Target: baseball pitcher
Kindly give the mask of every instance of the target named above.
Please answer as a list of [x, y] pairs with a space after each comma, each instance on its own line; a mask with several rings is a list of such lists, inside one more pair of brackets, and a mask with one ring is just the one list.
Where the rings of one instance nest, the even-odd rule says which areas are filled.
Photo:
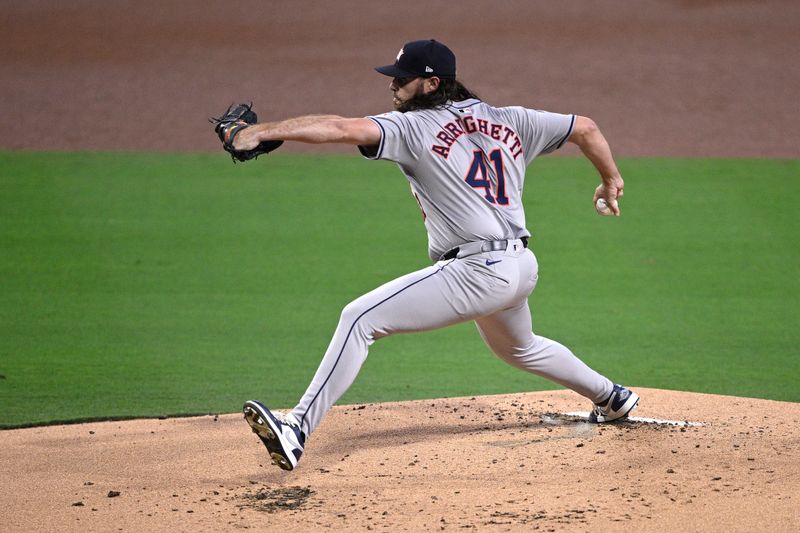
[[526, 167], [535, 157], [552, 152], [567, 142], [576, 144], [596, 168], [601, 179], [592, 201], [604, 200], [613, 215], [620, 216], [618, 198], [622, 196], [624, 184], [603, 134], [590, 118], [515, 107], [498, 108], [485, 103], [456, 79], [456, 57], [447, 46], [432, 39], [405, 43], [394, 63], [375, 69], [389, 78], [395, 111], [359, 119], [334, 116], [305, 116], [274, 123], [259, 123], [248, 105], [233, 106], [216, 121], [216, 130], [224, 146], [236, 160], [245, 161], [276, 149], [284, 140], [311, 143], [343, 143], [356, 145], [365, 158], [395, 162], [409, 182], [423, 215], [428, 237], [428, 251], [433, 265], [384, 284], [347, 305], [313, 380], [295, 408], [282, 415], [253, 400], [244, 403], [244, 417], [278, 466], [286, 470], [295, 469], [306, 442], [329, 409], [353, 383], [374, 341], [393, 334], [426, 331], [472, 320], [488, 347], [507, 363], [570, 388], [594, 404], [589, 420], [599, 423], [625, 418], [640, 400], [637, 394], [592, 370], [562, 344], [534, 333], [527, 299], [538, 281], [538, 261], [531, 250], [522, 199]]

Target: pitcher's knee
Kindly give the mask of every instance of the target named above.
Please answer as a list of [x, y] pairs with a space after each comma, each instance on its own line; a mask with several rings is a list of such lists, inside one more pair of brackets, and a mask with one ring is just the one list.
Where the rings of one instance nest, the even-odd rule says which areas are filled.
[[507, 349], [499, 350], [495, 350], [496, 355], [501, 358], [508, 361], [515, 361], [523, 359], [527, 357], [529, 353], [528, 350], [523, 349], [519, 348], [509, 348]]
[[499, 348], [503, 353], [504, 356], [517, 358], [524, 357], [536, 351], [536, 348], [539, 342], [539, 337], [532, 333], [528, 336], [524, 336], [512, 339], [510, 339]]
[[516, 344], [492, 345], [492, 350], [499, 358], [516, 367], [526, 367], [536, 358], [537, 348], [537, 341], [534, 337], [527, 342]]
[[362, 297], [351, 302], [344, 307], [341, 314], [339, 327], [345, 329], [353, 334], [359, 335], [365, 337], [371, 341], [385, 335], [380, 335], [376, 330], [370, 319], [369, 312], [373, 305]]
[[352, 301], [344, 307], [341, 313], [341, 321], [350, 323], [351, 324], [356, 323], [370, 308], [367, 302], [365, 302], [363, 298], [359, 298]]

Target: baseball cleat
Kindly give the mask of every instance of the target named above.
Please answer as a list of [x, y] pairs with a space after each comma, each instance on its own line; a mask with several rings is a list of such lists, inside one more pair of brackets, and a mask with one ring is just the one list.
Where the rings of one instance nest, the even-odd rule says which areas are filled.
[[593, 423], [602, 423], [609, 422], [626, 417], [637, 405], [640, 397], [634, 392], [620, 385], [615, 384], [611, 394], [607, 400], [600, 404], [595, 404], [593, 410], [589, 416], [589, 421]]
[[254, 433], [261, 439], [274, 463], [284, 470], [290, 471], [295, 468], [304, 450], [305, 436], [301, 430], [295, 418], [289, 414], [273, 413], [257, 400], [246, 401], [243, 407], [244, 417]]

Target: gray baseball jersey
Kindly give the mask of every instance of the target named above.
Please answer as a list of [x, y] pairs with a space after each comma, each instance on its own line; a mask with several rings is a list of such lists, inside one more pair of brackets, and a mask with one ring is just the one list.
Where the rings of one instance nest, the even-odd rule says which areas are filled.
[[514, 107], [496, 108], [474, 98], [440, 108], [405, 113], [395, 112], [370, 117], [382, 130], [381, 143], [376, 147], [360, 147], [362, 154], [371, 159], [382, 159], [396, 162], [411, 184], [412, 191], [422, 209], [429, 238], [429, 256], [435, 261], [449, 250], [461, 244], [474, 241], [514, 239], [528, 236], [522, 198], [526, 166], [539, 154], [551, 152], [562, 145], [570, 134], [575, 120], [574, 116]]

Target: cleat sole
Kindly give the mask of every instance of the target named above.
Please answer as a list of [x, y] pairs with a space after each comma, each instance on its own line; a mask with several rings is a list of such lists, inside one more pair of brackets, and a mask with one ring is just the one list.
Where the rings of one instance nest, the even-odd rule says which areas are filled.
[[270, 453], [271, 457], [273, 461], [273, 463], [280, 467], [281, 469], [289, 471], [293, 469], [290, 463], [286, 459], [286, 458], [281, 455], [277, 453]]
[[[246, 404], [243, 409], [244, 417], [251, 428], [252, 432], [256, 434], [262, 442], [271, 458], [273, 463], [283, 470], [288, 471], [294, 470], [296, 461], [292, 461], [302, 453], [302, 439], [299, 451], [288, 444], [282, 443], [281, 438], [282, 438], [272, 426], [272, 420], [265, 419], [265, 415], [255, 408]], [[294, 458], [286, 455], [290, 453], [294, 453]]]

